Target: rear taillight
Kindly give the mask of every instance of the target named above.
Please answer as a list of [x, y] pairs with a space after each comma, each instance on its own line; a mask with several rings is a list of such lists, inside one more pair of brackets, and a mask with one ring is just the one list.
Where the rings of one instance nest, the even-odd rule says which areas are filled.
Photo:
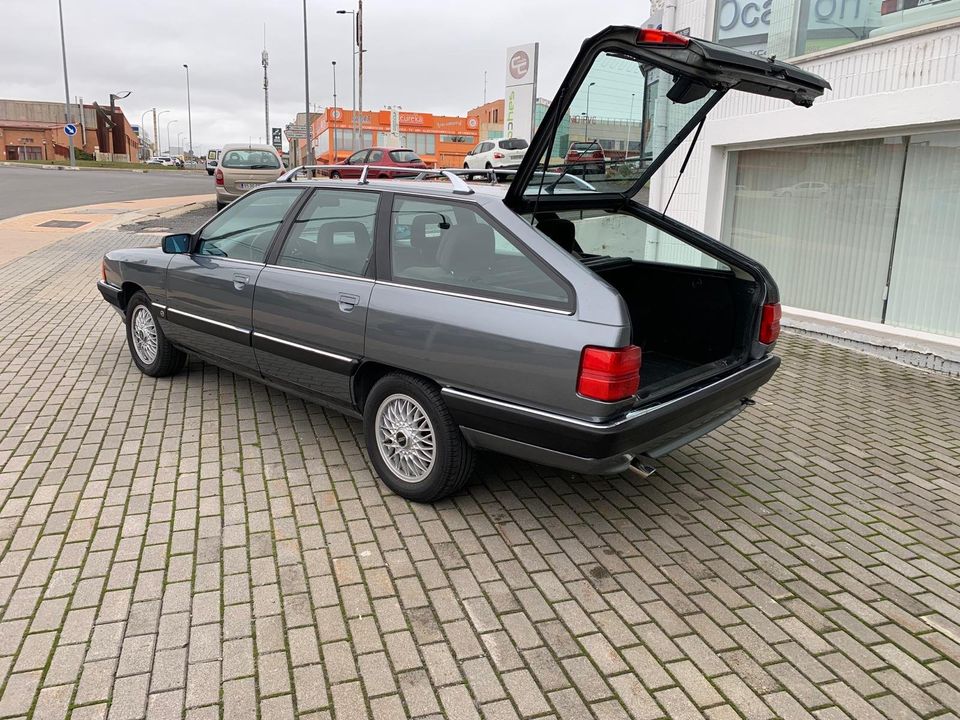
[[884, 0], [881, 2], [880, 13], [881, 15], [885, 15], [899, 11], [899, 0]]
[[501, 159], [506, 158], [504, 154], [499, 152], [495, 152], [493, 156], [495, 160], [496, 159]]
[[637, 43], [669, 45], [676, 46], [687, 46], [689, 43], [689, 38], [685, 36], [674, 33], [652, 28], [644, 28], [639, 31], [637, 38]]
[[218, 186], [224, 186], [224, 177], [222, 171], [218, 168], [215, 173], [215, 184]]
[[781, 307], [779, 303], [772, 303], [763, 306], [761, 320], [758, 337], [759, 341], [764, 344], [770, 344], [776, 341], [780, 333], [780, 323], [782, 315]]
[[596, 158], [602, 158], [603, 156], [603, 152], [601, 151], [596, 151], [593, 153], [593, 157]]
[[637, 392], [640, 380], [639, 373], [641, 365], [641, 348], [632, 345], [616, 349], [588, 346], [583, 349], [578, 376], [577, 392], [584, 397], [609, 402], [629, 398]]

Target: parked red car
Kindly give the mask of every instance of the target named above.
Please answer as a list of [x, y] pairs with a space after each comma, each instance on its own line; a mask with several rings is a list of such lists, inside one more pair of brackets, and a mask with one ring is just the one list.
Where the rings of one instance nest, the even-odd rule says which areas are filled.
[[359, 178], [361, 174], [363, 165], [377, 166], [378, 169], [369, 171], [367, 176], [378, 178], [392, 178], [408, 176], [412, 173], [398, 173], [378, 168], [388, 167], [407, 168], [418, 170], [427, 170], [427, 166], [417, 154], [411, 150], [402, 148], [389, 148], [376, 147], [360, 150], [336, 165], [343, 166], [342, 170], [330, 170], [330, 178]]
[[606, 166], [606, 160], [603, 148], [595, 141], [572, 142], [566, 155], [565, 162], [569, 168], [568, 173], [583, 175], [592, 174], [605, 174]]

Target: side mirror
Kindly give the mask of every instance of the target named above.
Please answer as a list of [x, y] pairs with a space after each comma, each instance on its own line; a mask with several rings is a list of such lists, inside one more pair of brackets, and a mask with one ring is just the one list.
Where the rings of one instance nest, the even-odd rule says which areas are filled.
[[162, 251], [167, 254], [180, 254], [189, 252], [192, 238], [191, 234], [172, 234], [162, 238], [161, 245]]

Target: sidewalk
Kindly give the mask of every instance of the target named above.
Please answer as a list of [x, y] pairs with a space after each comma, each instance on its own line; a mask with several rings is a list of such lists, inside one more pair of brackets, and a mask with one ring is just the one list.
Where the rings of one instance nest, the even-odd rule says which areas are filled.
[[187, 210], [195, 205], [213, 200], [213, 194], [122, 201], [26, 214], [0, 221], [0, 266], [78, 232], [87, 232], [98, 229], [107, 229], [135, 221], [143, 216], [173, 213]]

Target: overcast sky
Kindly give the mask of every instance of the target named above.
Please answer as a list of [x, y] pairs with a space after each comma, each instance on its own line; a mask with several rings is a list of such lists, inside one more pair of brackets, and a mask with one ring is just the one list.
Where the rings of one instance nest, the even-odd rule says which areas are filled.
[[[264, 132], [261, 53], [266, 22], [266, 45], [269, 53], [271, 127], [282, 127], [304, 108], [302, 0], [161, 0], [157, 2], [122, 2], [118, 0], [63, 0], [70, 92], [88, 102], [109, 103], [109, 92], [134, 91], [121, 105], [132, 123], [139, 123], [141, 113], [153, 107], [172, 110], [162, 118], [161, 139], [166, 146], [166, 121], [176, 120], [169, 130], [175, 146], [177, 133], [188, 131], [184, 63], [190, 64], [194, 148], [198, 152], [230, 142], [260, 139]], [[584, 37], [610, 24], [641, 24], [649, 14], [649, 0], [364, 0], [364, 107], [370, 111], [397, 104], [410, 111], [459, 114], [483, 102], [483, 71], [488, 73], [487, 99], [503, 98], [506, 46], [540, 41], [539, 95], [551, 98]], [[63, 101], [64, 95], [56, 0], [1, 0], [6, 27], [0, 47], [0, 98]], [[356, 0], [308, 0], [311, 103], [332, 106], [332, 60], [337, 61], [338, 106], [349, 107], [351, 94], [351, 17], [335, 14], [336, 9], [355, 9]]]

